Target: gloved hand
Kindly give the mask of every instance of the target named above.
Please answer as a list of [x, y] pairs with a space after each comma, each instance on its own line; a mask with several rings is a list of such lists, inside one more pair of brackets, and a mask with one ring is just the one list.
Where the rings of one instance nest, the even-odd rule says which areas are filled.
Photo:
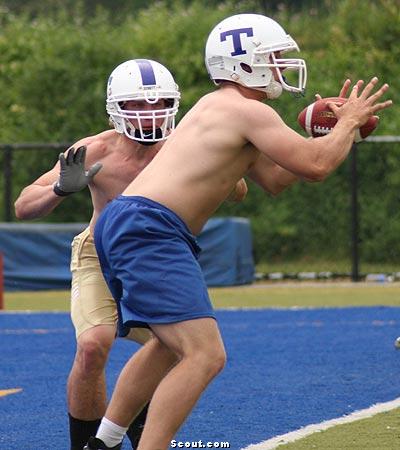
[[60, 175], [58, 180], [55, 184], [53, 189], [56, 194], [60, 196], [66, 196], [83, 189], [87, 186], [102, 167], [102, 164], [98, 162], [91, 166], [89, 170], [85, 172], [86, 146], [81, 146], [75, 151], [74, 147], [72, 147], [68, 150], [66, 158], [62, 152], [59, 156], [60, 166]]

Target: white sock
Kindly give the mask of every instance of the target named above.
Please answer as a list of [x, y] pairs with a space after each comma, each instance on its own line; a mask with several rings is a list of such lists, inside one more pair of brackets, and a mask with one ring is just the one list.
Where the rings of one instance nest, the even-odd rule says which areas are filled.
[[103, 418], [97, 432], [96, 437], [102, 440], [107, 447], [114, 447], [122, 441], [125, 434], [128, 428], [122, 427], [112, 422], [105, 417]]

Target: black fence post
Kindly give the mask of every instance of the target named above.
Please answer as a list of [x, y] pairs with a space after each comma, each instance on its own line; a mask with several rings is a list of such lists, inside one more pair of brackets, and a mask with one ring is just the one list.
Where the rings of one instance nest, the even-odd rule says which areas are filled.
[[350, 153], [350, 179], [351, 201], [351, 262], [352, 266], [351, 271], [351, 280], [354, 282], [360, 281], [359, 266], [359, 216], [358, 193], [358, 182], [357, 159], [357, 145], [354, 143]]
[[13, 219], [12, 208], [12, 156], [13, 158], [12, 151], [13, 151], [12, 146], [8, 145], [3, 147], [4, 149], [3, 162], [4, 160], [4, 222], [12, 222]]

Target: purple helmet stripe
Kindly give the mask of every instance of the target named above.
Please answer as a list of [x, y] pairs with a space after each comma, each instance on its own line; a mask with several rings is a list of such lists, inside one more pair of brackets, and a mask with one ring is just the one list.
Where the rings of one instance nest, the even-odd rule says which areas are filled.
[[156, 85], [156, 80], [153, 68], [151, 64], [148, 60], [144, 59], [137, 59], [136, 61], [139, 67], [140, 73], [141, 73], [142, 81], [143, 85], [147, 86], [152, 85]]

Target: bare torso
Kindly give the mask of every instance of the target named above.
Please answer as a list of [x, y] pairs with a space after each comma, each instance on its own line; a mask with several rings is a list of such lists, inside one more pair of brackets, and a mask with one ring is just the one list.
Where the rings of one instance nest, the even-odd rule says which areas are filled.
[[202, 98], [181, 121], [179, 125], [150, 165], [132, 181], [123, 194], [144, 196], [160, 203], [175, 211], [185, 222], [194, 234], [198, 234], [208, 219], [234, 188], [239, 179], [245, 174], [258, 158], [259, 152], [243, 138], [241, 118], [236, 103], [241, 94], [236, 94], [231, 108], [229, 108], [231, 96], [220, 90]]
[[[122, 135], [113, 130], [108, 130], [98, 134], [82, 139], [74, 144], [75, 150], [81, 146], [87, 146], [85, 165], [87, 171], [94, 163], [102, 163], [102, 168], [92, 179], [89, 185], [92, 199], [93, 211], [90, 221], [90, 225], [92, 233], [98, 216], [105, 206], [109, 202], [122, 192], [129, 184], [150, 162], [162, 146], [161, 141], [151, 146], [145, 146]], [[22, 191], [15, 204], [16, 215], [20, 219], [33, 219], [46, 216], [66, 197], [55, 196], [53, 189], [54, 183], [58, 180], [60, 173], [60, 165], [58, 161], [55, 166]], [[67, 200], [73, 206], [74, 196]]]
[[90, 138], [88, 142], [84, 142], [87, 147], [86, 167], [96, 162], [101, 162], [103, 166], [99, 173], [94, 177], [92, 182], [89, 186], [93, 205], [93, 214], [90, 222], [91, 228], [93, 228], [99, 215], [103, 209], [109, 202], [120, 194], [128, 185], [149, 163], [157, 153], [163, 144], [157, 143], [151, 146], [144, 146], [135, 141], [131, 141], [124, 136], [110, 130]]
[[109, 130], [89, 138], [79, 143], [87, 145], [87, 151], [86, 166], [88, 167], [96, 162], [101, 162], [103, 166], [99, 173], [94, 177], [92, 182], [89, 186], [91, 194], [93, 206], [93, 214], [90, 223], [92, 232], [97, 219], [104, 207], [113, 199], [123, 192], [123, 191], [129, 184], [149, 163], [157, 153], [161, 147], [163, 143], [157, 143], [151, 146], [145, 146], [135, 141], [130, 140], [124, 136], [115, 132], [114, 130]]
[[[330, 134], [316, 139], [306, 139], [287, 126], [279, 115], [270, 107], [261, 102], [263, 94], [258, 91], [225, 82], [220, 89], [203, 97], [186, 115], [165, 143], [145, 146], [111, 130], [80, 140], [75, 146], [87, 146], [85, 167], [88, 168], [98, 161], [104, 165], [89, 185], [93, 201], [92, 230], [98, 216], [107, 203], [120, 194], [142, 196], [158, 202], [171, 209], [182, 218], [194, 234], [198, 234], [206, 222], [224, 200], [234, 191], [245, 174], [266, 191], [275, 195], [299, 178], [314, 181], [320, 181], [335, 169], [346, 157], [353, 141], [356, 128], [363, 124], [372, 115], [369, 99], [364, 96], [353, 96], [337, 113], [339, 117], [338, 123]], [[60, 170], [58, 162], [55, 167], [22, 191], [16, 202], [17, 217], [24, 219], [43, 217], [54, 209], [65, 198], [54, 196], [53, 185], [58, 179]], [[391, 105], [389, 101], [376, 105], [377, 111]], [[380, 88], [380, 95], [388, 88]]]

